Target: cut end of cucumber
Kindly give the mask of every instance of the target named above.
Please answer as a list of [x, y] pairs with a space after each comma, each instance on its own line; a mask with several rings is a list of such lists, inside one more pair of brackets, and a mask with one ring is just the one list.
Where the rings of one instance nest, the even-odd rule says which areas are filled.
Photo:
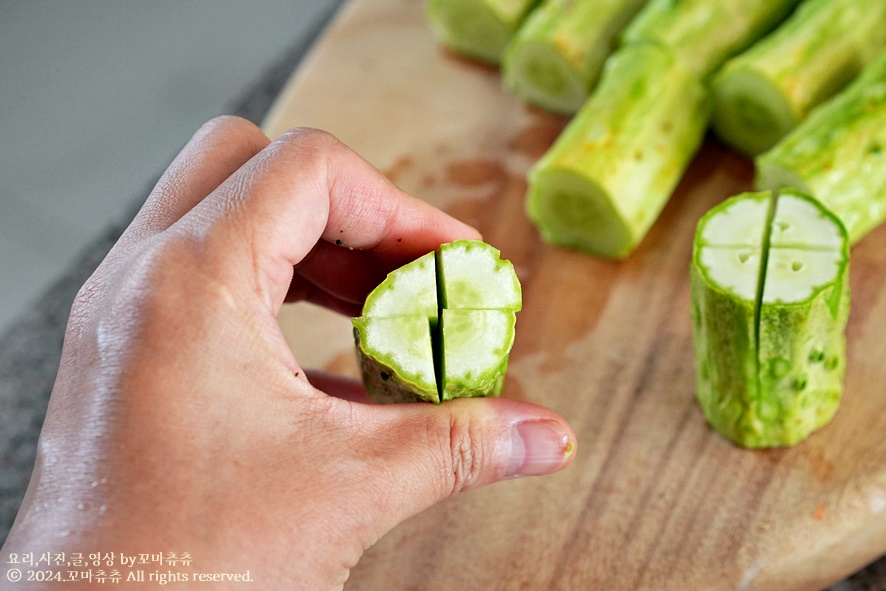
[[[401, 402], [423, 400], [436, 403], [458, 397], [497, 396], [501, 391], [509, 354], [514, 341], [515, 312], [522, 308], [521, 288], [512, 264], [502, 259], [498, 250], [480, 241], [460, 240], [440, 246], [438, 250], [396, 270], [367, 298], [362, 317], [353, 319], [356, 347], [367, 392], [378, 402]], [[429, 302], [433, 302], [433, 313], [426, 313]]]
[[579, 64], [575, 64], [555, 48], [543, 43], [525, 41], [511, 45], [505, 52], [502, 65], [503, 77], [506, 86], [522, 99], [544, 109], [567, 115], [574, 114], [581, 106], [587, 97], [589, 88], [592, 82], [582, 70]]
[[784, 190], [779, 195], [771, 228], [770, 243], [775, 247], [840, 251], [846, 242], [846, 233], [842, 226], [831, 213], [826, 210], [822, 204], [809, 198], [796, 190]]
[[713, 105], [712, 126], [714, 131], [724, 142], [743, 153], [752, 156], [762, 153], [773, 146], [797, 124], [797, 118], [780, 90], [773, 85], [767, 78], [752, 70], [738, 66], [734, 68], [726, 67], [715, 79], [712, 85]]
[[436, 318], [437, 311], [435, 253], [431, 252], [389, 273], [385, 281], [367, 297], [363, 310], [363, 316], [372, 317], [421, 316]]
[[530, 183], [526, 205], [527, 213], [536, 225], [545, 241], [557, 245], [577, 248], [590, 253], [610, 258], [622, 259], [630, 254], [638, 240], [616, 210], [603, 190], [583, 176], [568, 170], [550, 169], [540, 170], [536, 168], [530, 174]]
[[493, 11], [489, 3], [472, 0], [430, 0], [427, 9], [427, 20], [431, 31], [437, 41], [455, 52], [479, 61], [495, 65], [499, 64], [505, 49], [515, 30], [503, 19]]
[[712, 246], [725, 247], [749, 247], [760, 248], [763, 243], [765, 230], [771, 204], [771, 193], [767, 192], [743, 193], [728, 199], [710, 210], [699, 221], [696, 240], [696, 247]]
[[510, 350], [514, 341], [516, 316], [514, 312], [498, 310], [447, 310], [442, 311], [440, 322], [443, 347], [443, 382], [441, 391], [443, 400], [463, 397], [496, 396], [502, 391], [504, 373], [503, 369], [507, 364]]
[[467, 240], [459, 240], [441, 246], [437, 253], [438, 292], [441, 300], [440, 307], [448, 309], [490, 309], [518, 311], [522, 308], [522, 290], [512, 264], [508, 261], [500, 259], [500, 251], [483, 242]]

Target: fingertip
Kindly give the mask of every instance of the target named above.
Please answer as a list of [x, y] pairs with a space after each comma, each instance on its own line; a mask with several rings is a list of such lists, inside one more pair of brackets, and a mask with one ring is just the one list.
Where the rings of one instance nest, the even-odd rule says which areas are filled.
[[565, 421], [546, 419], [530, 419], [513, 424], [511, 428], [511, 444], [510, 455], [505, 473], [505, 478], [513, 478], [544, 475], [558, 472], [571, 463], [577, 448], [577, 442], [573, 431]]

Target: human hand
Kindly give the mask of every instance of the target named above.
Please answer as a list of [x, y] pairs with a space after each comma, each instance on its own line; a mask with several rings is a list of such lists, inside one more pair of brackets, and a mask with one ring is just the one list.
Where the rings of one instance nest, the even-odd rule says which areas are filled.
[[3, 554], [46, 551], [140, 553], [181, 550], [193, 556], [193, 569], [203, 572], [249, 572], [262, 589], [339, 589], [364, 550], [400, 522], [452, 494], [509, 478], [554, 472], [569, 463], [575, 436], [562, 418], [539, 406], [503, 399], [458, 400], [438, 406], [423, 403], [385, 406], [364, 403], [359, 384], [318, 373], [307, 377], [283, 339], [275, 318], [283, 302], [305, 299], [355, 316], [365, 297], [386, 272], [454, 239], [479, 237], [474, 230], [394, 187], [377, 171], [327, 133], [295, 129], [272, 143], [251, 123], [227, 116], [206, 124], [175, 159], [119, 242], [79, 293], [71, 312], [60, 367], [40, 439], [34, 475]]

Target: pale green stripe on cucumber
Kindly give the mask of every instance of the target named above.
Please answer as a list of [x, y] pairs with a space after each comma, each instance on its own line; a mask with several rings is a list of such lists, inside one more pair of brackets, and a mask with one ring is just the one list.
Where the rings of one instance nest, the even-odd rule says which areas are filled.
[[497, 65], [500, 61], [505, 48], [525, 18], [536, 5], [539, 0], [428, 0], [426, 16], [430, 29], [438, 42], [458, 53], [477, 60]]
[[624, 258], [634, 250], [658, 216], [700, 145], [707, 125], [710, 105], [707, 90], [694, 73], [684, 67], [668, 49], [652, 44], [644, 43], [622, 47], [607, 60], [598, 86], [548, 151], [530, 171], [526, 210], [546, 242], [576, 248], [610, 258]]
[[851, 243], [855, 244], [886, 218], [886, 51], [882, 51], [845, 90], [812, 110], [808, 117], [771, 149], [755, 159], [757, 187], [763, 189], [794, 187], [815, 196], [841, 220], [847, 229]]
[[[462, 397], [495, 396], [501, 392], [510, 351], [515, 337], [515, 313], [522, 308], [521, 288], [512, 264], [502, 259], [498, 250], [480, 241], [459, 240], [448, 244], [394, 271], [367, 297], [362, 316], [353, 319], [356, 348], [365, 386], [370, 396], [378, 402], [402, 402], [420, 400], [436, 403]], [[427, 313], [432, 302], [433, 310]]]
[[770, 191], [737, 195], [712, 209], [700, 219], [696, 232], [691, 269], [693, 336], [696, 354], [697, 395], [706, 418], [716, 431], [738, 444], [750, 448], [794, 445], [828, 422], [836, 412], [842, 392], [845, 369], [845, 328], [849, 313], [848, 236], [840, 221], [812, 197], [790, 190], [774, 195]]
[[622, 38], [622, 43], [653, 42], [671, 48], [682, 62], [700, 77], [706, 77], [720, 67], [725, 60], [748, 47], [771, 30], [790, 13], [801, 0], [679, 0], [650, 0], [628, 26]]
[[712, 125], [715, 133], [729, 145], [749, 155], [756, 155], [768, 149], [807, 116], [811, 109], [836, 93], [858, 75], [862, 68], [886, 47], [886, 3], [882, 0], [807, 0], [799, 6], [794, 14], [771, 34], [743, 53], [729, 60], [714, 77], [712, 83], [714, 106]]
[[596, 82], [606, 58], [612, 51], [619, 33], [647, 0], [600, 0], [581, 2], [570, 0], [544, 0], [530, 15], [506, 48], [502, 62], [502, 72], [505, 85], [521, 98], [544, 109], [564, 114], [572, 114], [577, 111]]

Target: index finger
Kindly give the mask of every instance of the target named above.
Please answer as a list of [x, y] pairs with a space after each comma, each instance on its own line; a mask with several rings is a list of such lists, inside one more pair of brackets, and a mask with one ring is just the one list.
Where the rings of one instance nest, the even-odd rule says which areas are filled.
[[295, 129], [285, 134], [250, 160], [181, 220], [181, 230], [211, 240], [215, 248], [226, 253], [220, 260], [230, 261], [229, 270], [239, 274], [248, 273], [250, 277], [238, 276], [237, 281], [250, 279], [275, 314], [287, 292], [294, 268], [321, 238], [345, 248], [364, 250], [389, 263], [401, 264], [436, 249], [440, 244], [461, 238], [479, 238], [476, 230], [397, 188], [380, 172], [330, 134], [312, 129]]

